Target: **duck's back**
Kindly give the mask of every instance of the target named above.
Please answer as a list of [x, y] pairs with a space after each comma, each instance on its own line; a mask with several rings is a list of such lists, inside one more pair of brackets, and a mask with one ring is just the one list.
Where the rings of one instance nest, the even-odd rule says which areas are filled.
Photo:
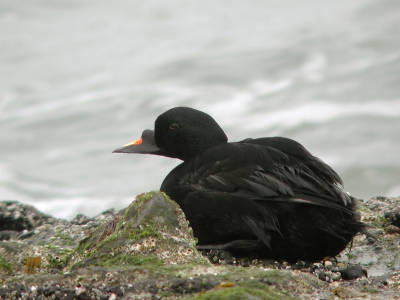
[[291, 259], [318, 260], [324, 257], [337, 255], [343, 249], [356, 233], [362, 229], [362, 224], [357, 221], [354, 214], [354, 204], [346, 193], [339, 188], [340, 178], [329, 166], [309, 153], [305, 148], [295, 141], [284, 138], [263, 138], [259, 139], [249, 139], [236, 143], [225, 143], [206, 150], [172, 170], [162, 184], [161, 189], [180, 205], [187, 217], [201, 246], [205, 248], [223, 248], [247, 254], [254, 253], [260, 256], [276, 259]]

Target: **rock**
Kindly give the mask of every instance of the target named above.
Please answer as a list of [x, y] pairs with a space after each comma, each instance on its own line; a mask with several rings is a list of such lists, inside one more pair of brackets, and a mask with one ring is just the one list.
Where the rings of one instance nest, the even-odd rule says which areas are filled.
[[[397, 216], [387, 212], [394, 212], [399, 203], [400, 198], [376, 197], [365, 203], [359, 202], [359, 211], [362, 221], [370, 224], [369, 231], [378, 238], [376, 242], [361, 235], [356, 236], [352, 245], [335, 258], [327, 258], [322, 262], [306, 262], [300, 261], [295, 264], [252, 257], [235, 257], [227, 251], [216, 250], [197, 252], [191, 229], [178, 205], [159, 191], [141, 195], [127, 208], [120, 212], [109, 210], [94, 218], [79, 215], [70, 222], [46, 216], [31, 207], [14, 201], [0, 202], [0, 220], [14, 220], [12, 225], [0, 231], [0, 299], [156, 299], [194, 298], [199, 299], [328, 299], [335, 298], [390, 299], [399, 295], [400, 277], [400, 236], [396, 224]], [[41, 265], [32, 267], [32, 275], [26, 275], [26, 262], [32, 258], [40, 257]]]
[[315, 273], [317, 277], [321, 280], [326, 281], [327, 277], [326, 273], [322, 270], [318, 269]]
[[341, 279], [341, 273], [339, 272], [333, 272], [331, 276], [331, 277], [333, 281], [339, 281], [337, 280]]
[[12, 231], [19, 232], [26, 230], [31, 230], [38, 226], [46, 223], [50, 224], [54, 222], [55, 218], [42, 213], [32, 206], [20, 203], [16, 201], [0, 201], [0, 237], [2, 234], [2, 232]]
[[394, 209], [384, 211], [384, 217], [387, 219], [388, 223], [388, 224], [393, 225], [397, 227], [400, 227], [400, 201], [396, 202], [395, 207], [392, 208]]
[[386, 226], [385, 230], [387, 234], [400, 234], [400, 227], [398, 227], [393, 225], [390, 225]]
[[169, 264], [204, 263], [208, 265], [208, 261], [195, 250], [196, 241], [182, 211], [177, 204], [159, 192], [153, 192], [148, 194], [139, 195], [133, 203], [126, 209], [115, 215], [112, 219], [95, 229], [90, 236], [80, 242], [79, 247], [71, 254], [69, 262], [71, 269], [90, 266], [107, 266], [105, 267], [136, 265], [151, 265], [155, 266]]
[[368, 277], [367, 271], [364, 269], [360, 267], [356, 266], [357, 267], [352, 267], [344, 269], [340, 269], [339, 271], [341, 275], [341, 277], [345, 280], [350, 280], [364, 277]]

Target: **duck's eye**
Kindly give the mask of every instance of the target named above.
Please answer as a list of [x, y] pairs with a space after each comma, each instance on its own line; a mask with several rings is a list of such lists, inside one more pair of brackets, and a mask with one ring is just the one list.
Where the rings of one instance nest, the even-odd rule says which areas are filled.
[[171, 123], [169, 126], [169, 127], [171, 130], [175, 130], [179, 128], [179, 124], [174, 122], [175, 123]]

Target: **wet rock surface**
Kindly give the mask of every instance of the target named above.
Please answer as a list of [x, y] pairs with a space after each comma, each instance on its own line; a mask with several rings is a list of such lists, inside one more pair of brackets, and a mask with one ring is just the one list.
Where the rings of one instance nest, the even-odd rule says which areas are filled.
[[[216, 250], [197, 252], [191, 229], [178, 205], [160, 192], [153, 192], [141, 195], [125, 210], [118, 212], [110, 210], [94, 218], [79, 215], [70, 222], [42, 214], [31, 206], [12, 201], [0, 201], [0, 299], [192, 299], [381, 299], [399, 299], [400, 291], [400, 229], [399, 224], [400, 198], [375, 197], [366, 202], [359, 202], [359, 211], [363, 222], [370, 224], [369, 232], [377, 237], [377, 241], [362, 235], [355, 236], [351, 250], [350, 246], [335, 258], [329, 258], [320, 262], [298, 262], [294, 264], [251, 257], [242, 258], [233, 256], [227, 251]], [[40, 257], [40, 264], [29, 263]]]

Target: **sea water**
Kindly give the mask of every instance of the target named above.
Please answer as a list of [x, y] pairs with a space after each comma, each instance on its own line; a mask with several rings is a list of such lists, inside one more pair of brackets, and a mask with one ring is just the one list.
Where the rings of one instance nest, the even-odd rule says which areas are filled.
[[213, 116], [225, 131], [231, 142], [250, 137], [285, 136], [296, 140], [333, 167], [343, 179], [345, 189], [355, 197], [367, 200], [373, 196], [400, 196], [400, 1], [364, 0], [212, 1], [112, 1], [44, 0], [26, 1], [2, 0], [0, 7], [0, 200], [12, 199], [31, 204], [52, 215], [70, 219], [80, 212], [92, 216], [112, 207], [119, 209], [127, 206], [137, 194], [159, 188], [163, 179], [180, 161], [156, 156], [110, 154], [113, 150], [139, 137], [144, 129], [153, 127], [155, 118], [167, 109], [177, 106], [188, 106], [202, 110]]

